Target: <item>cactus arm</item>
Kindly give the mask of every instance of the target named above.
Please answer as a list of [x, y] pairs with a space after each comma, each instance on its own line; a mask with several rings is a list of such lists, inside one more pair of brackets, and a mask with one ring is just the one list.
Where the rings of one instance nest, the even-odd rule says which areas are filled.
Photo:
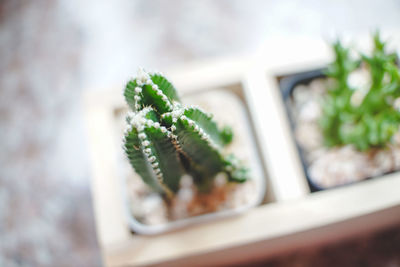
[[164, 77], [158, 73], [148, 73], [141, 69], [139, 69], [138, 75], [136, 79], [130, 80], [127, 84], [125, 88], [124, 95], [127, 103], [134, 111], [138, 111], [142, 109], [147, 106], [152, 106], [160, 113], [170, 112], [172, 109], [172, 103], [179, 100], [176, 90], [172, 84]]
[[228, 180], [232, 182], [242, 183], [248, 180], [249, 173], [249, 169], [242, 164], [232, 153], [224, 158], [224, 164], [225, 172], [226, 172], [228, 176]]
[[184, 172], [179, 157], [171, 140], [171, 134], [166, 128], [155, 121], [156, 117], [156, 113], [150, 108], [146, 108], [136, 114], [130, 113], [127, 118], [128, 125], [127, 132], [125, 139], [125, 150], [132, 165], [136, 171], [143, 179], [143, 180], [157, 192], [163, 192], [169, 197], [179, 189], [179, 181]]
[[[216, 123], [213, 119], [213, 115], [204, 111], [198, 107], [192, 106], [184, 108], [180, 106], [175, 105], [174, 111], [162, 115], [166, 118], [170, 115], [176, 118], [185, 115], [189, 119], [196, 123], [196, 125], [202, 129], [202, 131], [209, 135], [210, 139], [218, 146], [221, 148], [232, 142], [233, 137], [233, 133], [232, 129], [228, 126], [226, 126], [221, 129], [219, 129]], [[171, 116], [169, 119], [163, 120], [168, 128], [173, 124]]]
[[171, 128], [183, 150], [188, 156], [202, 168], [212, 176], [213, 175], [220, 170], [223, 164], [221, 156], [219, 147], [210, 137], [207, 133], [192, 120], [183, 115], [177, 121]]
[[162, 74], [158, 73], [152, 73], [151, 72], [150, 77], [154, 84], [156, 84], [160, 89], [168, 98], [171, 101], [180, 101], [179, 97], [175, 88], [172, 84], [172, 83], [167, 80]]
[[163, 126], [161, 126], [157, 123], [153, 123], [152, 125], [145, 128], [145, 133], [148, 139], [152, 141], [150, 144], [151, 150], [150, 159], [153, 160], [154, 158], [153, 167], [156, 167], [155, 171], [158, 176], [162, 183], [166, 185], [172, 192], [176, 193], [179, 188], [180, 177], [184, 174], [184, 170], [179, 159], [179, 155], [176, 150], [174, 145], [171, 141], [171, 133]]
[[170, 113], [164, 114], [161, 117], [164, 123], [170, 126], [171, 131], [179, 146], [179, 148], [189, 160], [189, 166], [188, 171], [194, 176], [196, 183], [201, 184], [211, 179], [219, 172], [226, 172], [230, 181], [243, 182], [247, 179], [247, 174], [237, 161], [233, 161], [231, 157], [225, 157], [222, 153], [221, 149], [224, 144], [222, 140], [221, 134], [212, 118], [197, 108], [191, 107], [184, 109], [182, 108]]
[[233, 135], [232, 130], [228, 127], [223, 128], [221, 131], [218, 127], [211, 114], [205, 112], [201, 109], [197, 107], [193, 107], [186, 108], [183, 114], [190, 119], [196, 121], [199, 126], [203, 129], [218, 146], [222, 147], [228, 144], [232, 141]]
[[172, 104], [171, 102], [165, 94], [159, 89], [157, 85], [153, 84], [151, 80], [148, 80], [148, 83], [143, 86], [142, 95], [141, 93], [140, 98], [142, 102], [143, 107], [146, 106], [151, 106], [155, 108], [161, 114], [172, 110]]
[[[138, 75], [136, 79], [130, 80], [127, 84], [125, 88], [124, 94], [126, 101], [133, 111], [139, 111], [148, 106], [151, 106], [155, 109], [160, 113], [168, 112], [172, 110], [172, 100], [161, 90], [157, 84], [152, 81], [150, 74], [141, 69], [139, 69]], [[173, 87], [167, 86], [171, 84], [166, 81], [159, 79], [155, 80], [160, 83], [168, 93], [172, 95]], [[159, 76], [153, 76], [156, 78]]]
[[151, 187], [155, 191], [161, 193], [164, 191], [161, 185], [157, 179], [156, 180], [155, 174], [151, 165], [149, 164], [149, 160], [147, 156], [144, 152], [144, 146], [142, 142], [139, 138], [139, 134], [137, 129], [128, 126], [124, 141], [124, 149], [126, 153], [130, 163], [137, 173], [142, 177], [143, 181]]
[[229, 126], [225, 126], [220, 130], [220, 134], [221, 140], [225, 146], [231, 143], [233, 139], [234, 136], [232, 128]]
[[200, 191], [209, 191], [212, 185], [213, 177], [219, 172], [223, 170], [223, 161], [217, 147], [209, 137], [199, 127], [195, 128], [193, 121], [189, 120], [184, 116], [178, 119], [171, 128], [180, 150], [187, 160], [188, 166], [187, 170], [193, 177]]

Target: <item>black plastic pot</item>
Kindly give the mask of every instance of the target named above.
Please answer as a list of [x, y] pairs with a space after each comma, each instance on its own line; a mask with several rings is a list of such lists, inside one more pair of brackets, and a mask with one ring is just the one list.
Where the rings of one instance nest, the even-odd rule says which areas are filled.
[[[294, 89], [299, 85], [305, 85], [309, 84], [312, 80], [327, 77], [324, 74], [324, 69], [319, 69], [315, 70], [288, 75], [280, 79], [279, 83], [280, 89], [285, 105], [287, 115], [289, 119], [292, 131], [292, 139], [296, 140], [294, 136], [295, 124], [294, 120], [291, 115], [290, 110], [289, 104], [289, 100], [292, 96]], [[323, 188], [315, 184], [310, 178], [308, 171], [308, 165], [305, 159], [303, 150], [296, 141], [296, 145], [303, 168], [306, 177], [310, 188], [312, 192], [320, 191], [328, 188]]]

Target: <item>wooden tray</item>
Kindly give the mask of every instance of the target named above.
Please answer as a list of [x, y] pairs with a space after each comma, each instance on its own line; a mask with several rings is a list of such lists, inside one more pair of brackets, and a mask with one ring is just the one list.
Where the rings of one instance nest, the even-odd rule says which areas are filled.
[[140, 236], [131, 233], [125, 219], [123, 201], [120, 196], [115, 155], [120, 146], [107, 136], [107, 131], [113, 127], [113, 110], [124, 105], [121, 92], [122, 86], [110, 91], [96, 94], [96, 101], [92, 93], [85, 96], [85, 107], [93, 167], [92, 188], [95, 210], [98, 238], [103, 251], [104, 261], [107, 266], [150, 265], [176, 266], [213, 265], [235, 264], [268, 257], [275, 254], [301, 246], [319, 244], [384, 227], [400, 222], [400, 174], [393, 174], [383, 179], [375, 179], [346, 187], [310, 194], [290, 133], [289, 123], [285, 113], [276, 78], [285, 73], [290, 73], [322, 66], [329, 62], [331, 56], [325, 43], [306, 40], [296, 41], [296, 49], [290, 55], [277, 53], [275, 47], [287, 52], [282, 44], [274, 43], [264, 50], [271, 53], [259, 54], [254, 58], [231, 59], [198, 64], [167, 71], [166, 74], [182, 94], [213, 88], [225, 88], [225, 90], [239, 90], [242, 94], [252, 121], [259, 151], [267, 171], [266, 180], [268, 185], [267, 198], [263, 204], [250, 210], [242, 215], [196, 225], [181, 230], [154, 236]]

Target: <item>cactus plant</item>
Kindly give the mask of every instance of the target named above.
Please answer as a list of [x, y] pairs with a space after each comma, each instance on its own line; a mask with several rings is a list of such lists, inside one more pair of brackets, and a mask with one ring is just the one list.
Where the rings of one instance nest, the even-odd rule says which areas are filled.
[[[386, 146], [390, 141], [393, 135], [397, 132], [400, 125], [400, 113], [398, 109], [400, 100], [400, 74], [398, 66], [396, 64], [396, 55], [388, 53], [384, 50], [386, 45], [381, 39], [378, 32], [373, 37], [374, 49], [371, 56], [362, 54], [360, 60], [354, 60], [350, 58], [349, 49], [343, 47], [339, 41], [333, 45], [336, 58], [334, 62], [330, 65], [326, 74], [334, 80], [334, 86], [330, 88], [322, 106], [323, 114], [320, 121], [320, 125], [324, 136], [325, 144], [330, 147], [351, 144], [361, 151], [373, 148], [381, 148]], [[357, 88], [349, 82], [351, 74], [360, 69], [360, 67], [365, 69], [368, 73], [370, 81], [367, 88]], [[359, 99], [359, 101], [353, 101]]]
[[152, 73], [139, 69], [136, 77], [128, 82], [124, 91], [125, 100], [130, 108], [126, 118], [127, 126], [124, 136], [124, 148], [130, 163], [134, 169], [153, 190], [170, 199], [178, 190], [181, 177], [185, 174], [191, 175], [200, 192], [208, 192], [212, 186], [214, 177], [219, 173], [225, 173], [229, 181], [242, 183], [247, 180], [248, 171], [234, 155], [225, 155], [222, 149], [231, 142], [233, 135], [232, 131], [229, 127], [219, 128], [211, 115], [196, 106], [186, 106], [181, 103], [175, 88], [161, 73]]

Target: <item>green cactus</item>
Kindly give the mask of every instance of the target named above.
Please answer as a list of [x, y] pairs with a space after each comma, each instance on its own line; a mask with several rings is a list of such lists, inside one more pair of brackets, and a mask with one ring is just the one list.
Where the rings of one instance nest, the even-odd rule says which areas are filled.
[[[334, 82], [334, 86], [329, 89], [322, 106], [323, 113], [320, 121], [325, 143], [329, 147], [350, 144], [362, 151], [372, 148], [381, 148], [386, 146], [391, 140], [393, 135], [398, 131], [400, 124], [400, 114], [399, 110], [400, 92], [400, 72], [396, 63], [397, 55], [385, 52], [385, 44], [381, 39], [378, 31], [373, 37], [374, 48], [370, 57], [362, 54], [361, 59], [355, 60], [351, 59], [349, 55], [349, 49], [343, 47], [339, 41], [334, 44], [333, 47], [336, 57], [334, 62], [330, 65], [326, 73]], [[366, 68], [370, 77], [370, 82], [367, 88], [353, 88], [349, 83], [349, 78], [352, 72], [360, 68]], [[360, 104], [353, 104], [352, 97], [363, 91], [367, 91]]]
[[124, 95], [127, 103], [131, 109], [126, 118], [127, 126], [124, 139], [124, 148], [130, 163], [135, 170], [153, 190], [169, 197], [178, 191], [180, 179], [184, 174], [190, 174], [201, 193], [211, 190], [213, 178], [219, 173], [225, 173], [231, 182], [243, 182], [247, 180], [248, 171], [235, 156], [223, 154], [223, 148], [233, 139], [233, 131], [228, 127], [219, 129], [211, 114], [206, 113], [198, 107], [190, 106], [182, 106], [174, 86], [160, 73], [149, 73], [140, 68], [137, 77], [128, 82], [124, 91]]

